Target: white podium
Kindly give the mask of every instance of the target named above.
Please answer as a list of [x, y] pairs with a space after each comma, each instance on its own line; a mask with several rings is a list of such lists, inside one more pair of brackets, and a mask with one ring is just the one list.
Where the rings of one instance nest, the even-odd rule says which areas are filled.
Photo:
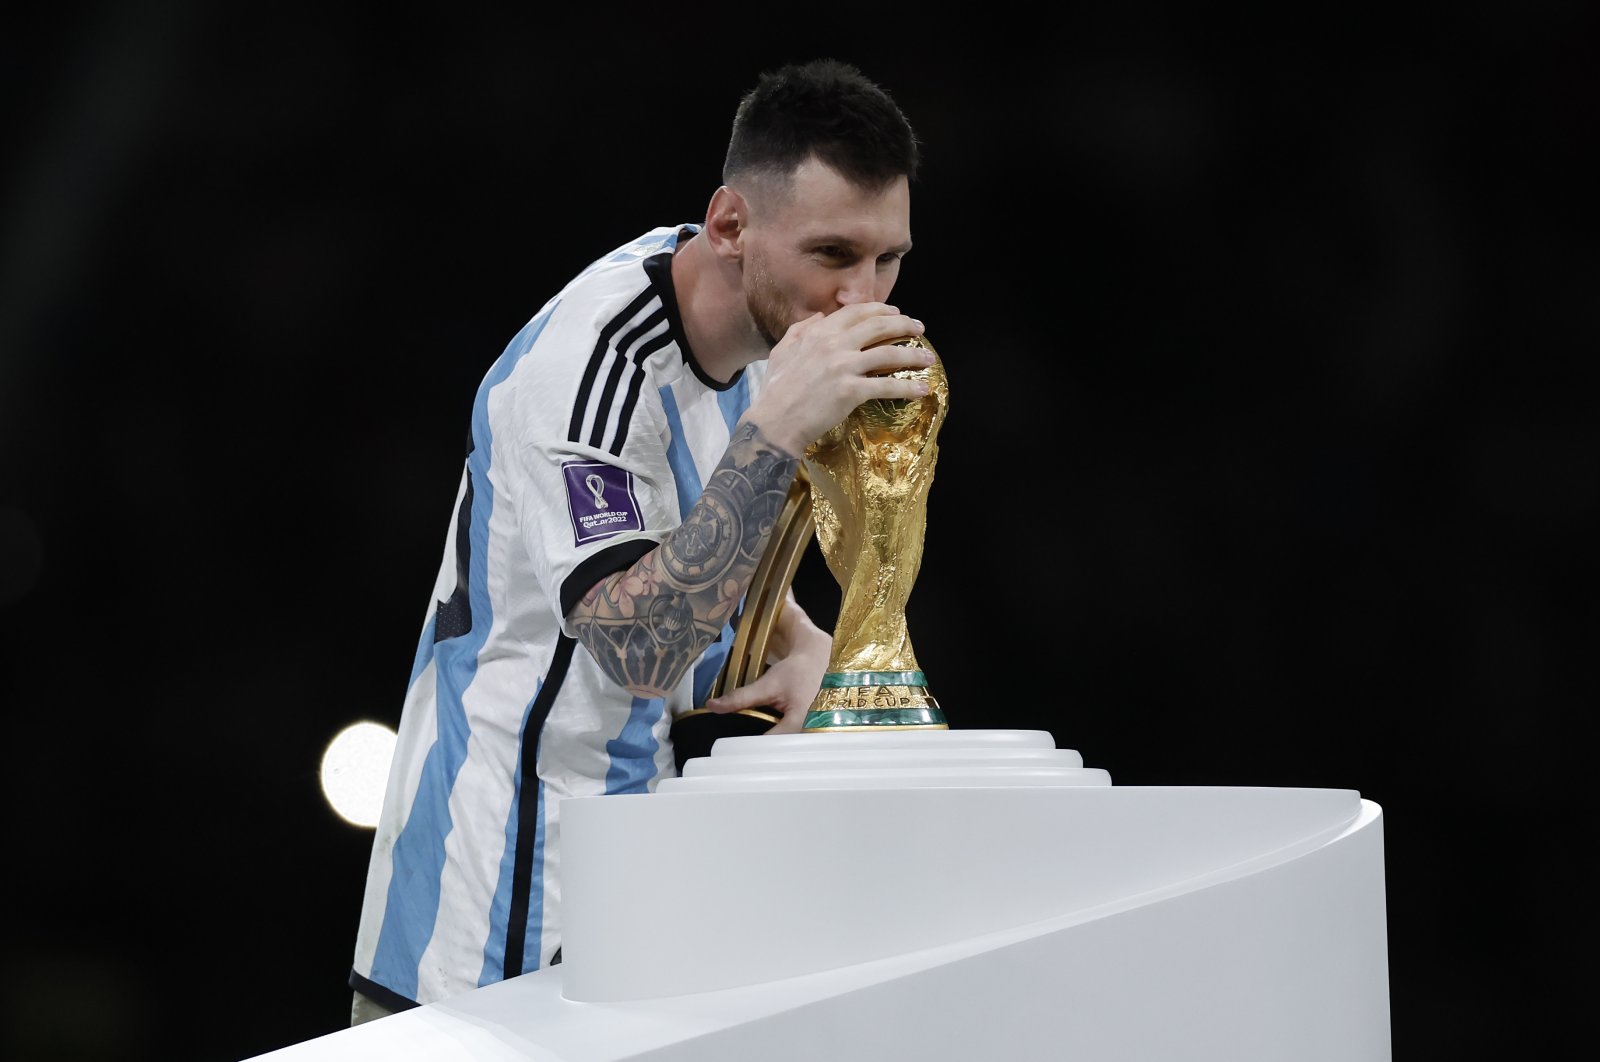
[[331, 1059], [612, 1060], [1140, 1060], [1144, 1062], [1378, 1062], [1391, 1057], [1381, 808], [1349, 789], [1119, 786], [1041, 731], [894, 731], [724, 739], [653, 794], [569, 799], [561, 806], [566, 928], [561, 965], [258, 1057], [279, 1062]]

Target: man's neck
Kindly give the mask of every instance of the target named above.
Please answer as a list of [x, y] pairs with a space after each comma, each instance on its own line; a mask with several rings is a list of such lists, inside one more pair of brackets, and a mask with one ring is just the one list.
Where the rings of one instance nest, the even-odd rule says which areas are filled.
[[768, 350], [756, 332], [750, 319], [737, 273], [720, 261], [704, 237], [697, 235], [677, 248], [672, 261], [672, 278], [686, 339], [701, 370], [713, 379], [726, 382], [748, 365], [767, 356]]

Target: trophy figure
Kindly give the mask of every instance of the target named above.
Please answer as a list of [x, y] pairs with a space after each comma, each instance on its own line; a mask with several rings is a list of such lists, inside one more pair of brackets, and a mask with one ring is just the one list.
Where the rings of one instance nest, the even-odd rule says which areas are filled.
[[[753, 576], [730, 650], [710, 694], [716, 696], [754, 681], [765, 670], [768, 641], [805, 548], [814, 535], [843, 594], [827, 673], [802, 725], [806, 732], [899, 729], [949, 729], [942, 711], [931, 694], [911, 647], [904, 610], [922, 558], [927, 500], [937, 454], [936, 437], [948, 407], [948, 390], [942, 361], [922, 370], [899, 370], [893, 375], [926, 380], [931, 393], [917, 400], [872, 400], [856, 408], [843, 422], [807, 448], [802, 465], [774, 522], [771, 540]], [[717, 716], [700, 707], [674, 717], [672, 736], [681, 771], [686, 760], [707, 754], [718, 737], [762, 734], [779, 720], [774, 711], [752, 708]], [[912, 345], [938, 354], [925, 337], [903, 337], [879, 345]]]
[[805, 732], [893, 729], [947, 729], [946, 720], [914, 656], [904, 610], [920, 566], [924, 543], [927, 500], [938, 452], [936, 438], [948, 408], [948, 390], [943, 364], [925, 337], [902, 337], [882, 345], [917, 346], [934, 353], [937, 360], [926, 369], [896, 371], [893, 376], [926, 380], [930, 394], [915, 400], [871, 400], [859, 406], [838, 425], [806, 449], [803, 462], [810, 484], [817, 542], [842, 592], [828, 670], [803, 724]]

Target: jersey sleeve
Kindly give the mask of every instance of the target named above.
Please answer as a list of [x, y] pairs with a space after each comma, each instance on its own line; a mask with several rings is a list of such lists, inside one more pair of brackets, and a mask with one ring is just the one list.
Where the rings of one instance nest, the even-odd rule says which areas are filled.
[[[675, 480], [663, 446], [654, 425], [652, 396], [642, 396], [634, 415], [630, 437], [621, 454], [570, 441], [564, 432], [532, 430], [521, 433], [514, 456], [522, 487], [517, 496], [517, 521], [525, 552], [565, 634], [576, 636], [567, 616], [576, 602], [604, 577], [627, 568], [659, 544], [681, 521]], [[522, 423], [536, 426], [539, 416], [532, 412]]]

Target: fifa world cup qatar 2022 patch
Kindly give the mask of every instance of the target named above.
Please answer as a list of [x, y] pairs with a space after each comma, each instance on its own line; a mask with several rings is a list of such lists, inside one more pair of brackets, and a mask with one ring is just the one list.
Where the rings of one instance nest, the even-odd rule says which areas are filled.
[[642, 522], [633, 488], [632, 472], [601, 462], [567, 462], [562, 465], [567, 491], [567, 499], [577, 545], [623, 532], [641, 530]]

